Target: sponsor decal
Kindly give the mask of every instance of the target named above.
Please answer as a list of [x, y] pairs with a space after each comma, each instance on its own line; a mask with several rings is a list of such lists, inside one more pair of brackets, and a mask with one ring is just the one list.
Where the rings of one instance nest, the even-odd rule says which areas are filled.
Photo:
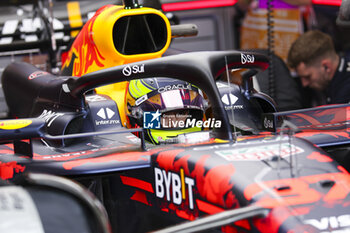
[[274, 129], [273, 122], [273, 120], [267, 118], [269, 117], [265, 116], [263, 121], [263, 125], [265, 129]]
[[254, 55], [250, 55], [241, 53], [241, 63], [243, 64], [250, 63], [254, 63], [255, 60]]
[[243, 109], [243, 105], [233, 105], [229, 106], [225, 106], [225, 110], [230, 110]]
[[131, 74], [144, 73], [144, 64], [140, 65], [134, 65], [132, 66], [128, 65], [123, 68], [122, 72], [124, 76], [130, 76]]
[[36, 78], [42, 76], [47, 75], [50, 73], [43, 71], [36, 71], [32, 73], [28, 76], [29, 81], [30, 80], [32, 80]]
[[48, 127], [50, 127], [53, 122], [59, 117], [64, 115], [65, 114], [61, 113], [54, 112], [50, 110], [48, 111], [49, 110], [44, 110], [40, 116], [37, 118], [41, 118], [44, 119], [47, 124]]
[[81, 151], [69, 153], [64, 154], [52, 155], [45, 156], [39, 159], [55, 159], [59, 158], [74, 157], [72, 156], [77, 157], [90, 154], [91, 152], [98, 151], [98, 149], [94, 149], [96, 150], [85, 151]]
[[299, 154], [305, 151], [301, 148], [296, 146], [289, 143], [276, 143], [278, 144], [264, 145], [256, 146], [252, 147], [238, 148], [226, 150], [218, 151], [214, 152], [228, 161], [255, 161], [267, 159], [274, 156], [278, 155], [282, 157], [286, 157], [292, 155]]
[[98, 125], [116, 124], [119, 124], [120, 122], [121, 121], [112, 119], [115, 114], [115, 112], [109, 108], [107, 106], [106, 108], [102, 108], [97, 112], [97, 116], [103, 120], [95, 120], [95, 124]]
[[224, 94], [221, 99], [225, 106], [224, 105], [225, 109], [226, 110], [243, 109], [243, 105], [235, 105], [236, 101], [237, 102], [238, 99], [239, 98], [234, 95], [230, 93], [231, 94]]
[[146, 95], [144, 95], [139, 98], [135, 101], [135, 105], [138, 106], [142, 103], [148, 99], [147, 93]]
[[86, 96], [85, 99], [89, 102], [96, 102], [104, 101], [108, 100], [104, 97], [99, 95], [89, 95], [91, 96]]
[[156, 112], [144, 112], [144, 117], [143, 121], [144, 123], [143, 128], [160, 129], [161, 127], [160, 123], [160, 119], [161, 113], [160, 114], [158, 109]]
[[191, 89], [191, 84], [183, 85], [185, 84], [179, 84], [175, 85], [176, 84], [172, 85], [167, 85], [158, 89], [158, 92], [161, 93], [168, 91], [174, 90], [183, 89], [191, 90], [192, 88]]
[[328, 123], [313, 125], [298, 126], [298, 128], [303, 129], [312, 129], [316, 128], [318, 129], [335, 127], [339, 127], [346, 126], [350, 124], [350, 122], [339, 122], [335, 123]]
[[[338, 173], [326, 173], [307, 176], [303, 176], [296, 178], [290, 178], [274, 180], [263, 181], [260, 183], [252, 183], [245, 188], [244, 193], [245, 198], [249, 201], [253, 199], [257, 205], [270, 208], [285, 206], [307, 205], [307, 204], [324, 202], [325, 203], [337, 203], [342, 201], [348, 197], [350, 190], [347, 185], [350, 180], [349, 175], [345, 173], [340, 172]], [[334, 184], [328, 189], [319, 190], [319, 183], [325, 180], [334, 181]], [[276, 186], [280, 188], [281, 184], [288, 184], [288, 189], [276, 190]], [[324, 219], [323, 225], [330, 224], [330, 219]], [[265, 190], [271, 190], [277, 195], [270, 195], [273, 194]], [[318, 223], [322, 222], [322, 219], [316, 219]], [[311, 223], [318, 224], [315, 220]]]
[[195, 183], [194, 179], [184, 176], [184, 170], [180, 168], [180, 174], [173, 172], [167, 171], [156, 167], [154, 168], [155, 176], [155, 191], [156, 197], [163, 199], [164, 197], [169, 202], [171, 202], [177, 205], [181, 205], [184, 201], [188, 201], [188, 205], [191, 210], [195, 209], [194, 208], [194, 203], [193, 190]]
[[18, 120], [10, 120], [0, 121], [0, 129], [6, 130], [10, 130], [19, 129], [26, 127], [32, 123], [32, 120], [28, 120], [24, 119], [25, 120], [20, 119]]
[[223, 95], [221, 99], [224, 104], [227, 105], [231, 105], [235, 104], [238, 99], [239, 98], [234, 95], [230, 93], [231, 94], [227, 94]]
[[343, 233], [350, 232], [350, 217], [349, 213], [344, 215], [336, 216], [323, 217], [320, 219], [309, 219], [304, 221], [305, 224], [308, 224], [313, 226], [321, 231], [325, 233], [332, 232]]

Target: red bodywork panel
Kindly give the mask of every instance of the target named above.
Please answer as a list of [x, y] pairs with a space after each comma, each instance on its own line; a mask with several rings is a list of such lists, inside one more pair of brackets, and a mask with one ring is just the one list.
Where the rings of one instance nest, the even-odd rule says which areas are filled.
[[[208, 8], [223, 7], [232, 6], [236, 4], [237, 0], [198, 0], [200, 1], [195, 1], [177, 2], [162, 4], [162, 10], [166, 12], [175, 11], [193, 10], [200, 9]], [[312, 0], [313, 5], [314, 4], [325, 5], [336, 6], [340, 6], [341, 2], [341, 0]]]

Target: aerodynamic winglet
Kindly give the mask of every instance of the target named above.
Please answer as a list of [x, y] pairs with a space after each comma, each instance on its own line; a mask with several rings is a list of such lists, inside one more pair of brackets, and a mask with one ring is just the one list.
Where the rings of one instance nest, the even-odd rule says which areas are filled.
[[24, 118], [26, 119], [22, 119], [2, 120], [0, 122], [0, 142], [3, 141], [17, 140], [35, 138], [41, 137], [43, 134], [43, 130], [45, 127], [45, 121], [44, 119], [36, 118]]

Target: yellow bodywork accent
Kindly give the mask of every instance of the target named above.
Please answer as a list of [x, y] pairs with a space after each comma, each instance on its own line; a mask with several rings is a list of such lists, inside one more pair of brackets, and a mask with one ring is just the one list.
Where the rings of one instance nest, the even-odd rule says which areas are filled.
[[[171, 34], [170, 23], [164, 14], [157, 10], [150, 8], [125, 9], [116, 6], [109, 8], [101, 13], [96, 20], [93, 27], [93, 37], [94, 41], [102, 55], [105, 59], [104, 63], [106, 68], [129, 63], [161, 57], [164, 52], [168, 49], [171, 39]], [[113, 39], [113, 27], [116, 21], [122, 17], [134, 15], [142, 15], [145, 14], [156, 14], [163, 18], [167, 27], [167, 36], [168, 38], [165, 46], [160, 51], [152, 53], [131, 55], [124, 55], [120, 53], [115, 49]], [[126, 125], [125, 104], [125, 93], [127, 85], [127, 81], [122, 83], [113, 84], [103, 87], [97, 88], [96, 91], [99, 94], [104, 94], [108, 95], [117, 103], [119, 111], [121, 117], [121, 121], [124, 126]]]
[[32, 123], [32, 120], [22, 119], [15, 119], [13, 120], [8, 120], [0, 121], [0, 129], [7, 130], [19, 129], [24, 128], [28, 126]]
[[186, 195], [185, 188], [186, 190], [185, 186], [185, 182], [184, 169], [182, 168], [180, 169], [181, 181], [182, 195], [182, 199], [184, 200], [186, 199]]
[[[133, 9], [124, 9], [124, 6], [112, 6], [105, 9], [97, 16], [89, 33], [93, 40], [85, 43], [93, 43], [97, 49], [100, 56], [104, 58], [99, 61], [103, 66], [99, 65], [94, 62], [87, 67], [84, 67], [83, 72], [79, 74], [81, 75], [103, 69], [139, 61], [161, 57], [164, 52], [168, 49], [171, 39], [171, 31], [170, 24], [166, 16], [161, 12], [155, 9], [145, 7]], [[156, 52], [150, 53], [130, 55], [125, 55], [118, 52], [114, 46], [113, 37], [113, 27], [118, 20], [123, 17], [137, 15], [143, 15], [145, 14], [155, 14], [159, 16], [163, 19], [167, 29], [167, 40], [164, 47], [160, 50]], [[128, 83], [126, 82], [121, 82], [119, 83], [113, 84], [97, 88], [96, 91], [99, 94], [104, 94], [109, 96], [117, 103], [122, 123], [125, 127], [126, 123], [126, 116], [124, 108], [125, 106], [125, 93]], [[78, 59], [75, 59], [73, 66], [77, 64], [79, 67], [79, 56], [84, 56], [84, 54], [80, 54], [72, 49], [70, 53], [74, 53]], [[83, 44], [81, 47], [81, 51], [86, 51], [87, 47]], [[73, 68], [73, 77], [76, 75]], [[88, 60], [87, 56], [82, 58]]]
[[[68, 2], [67, 4], [68, 20], [69, 18], [70, 27], [74, 28], [83, 26], [83, 23], [81, 15], [79, 2], [75, 1], [73, 2]], [[79, 33], [79, 30], [74, 30], [76, 31], [71, 31], [71, 36], [74, 37]]]
[[[131, 9], [127, 9], [121, 8], [117, 6], [113, 6], [103, 11], [97, 18], [94, 24], [92, 29], [93, 33], [93, 39], [102, 56], [106, 58], [104, 62], [107, 67], [111, 67], [116, 65], [120, 65], [128, 63], [136, 62], [149, 59], [161, 57], [164, 52], [168, 49], [170, 43], [171, 37], [171, 31], [170, 24], [168, 20], [164, 14], [157, 10], [150, 8], [145, 7], [141, 8]], [[167, 41], [164, 47], [159, 51], [152, 53], [139, 54], [131, 55], [125, 55], [120, 53], [115, 49], [113, 39], [113, 28], [116, 21], [123, 17], [137, 15], [144, 15], [147, 14], [155, 14], [161, 17], [164, 21], [166, 25], [167, 29]]]
[[231, 141], [227, 140], [224, 140], [216, 138], [214, 141], [217, 143], [228, 143]]
[[148, 134], [149, 132], [153, 135], [149, 135], [154, 141], [154, 143], [159, 143], [159, 139], [165, 140], [170, 139], [179, 135], [180, 134], [195, 132], [201, 131], [201, 128], [195, 127], [191, 128], [187, 128], [179, 130], [172, 130], [152, 129], [148, 130]]

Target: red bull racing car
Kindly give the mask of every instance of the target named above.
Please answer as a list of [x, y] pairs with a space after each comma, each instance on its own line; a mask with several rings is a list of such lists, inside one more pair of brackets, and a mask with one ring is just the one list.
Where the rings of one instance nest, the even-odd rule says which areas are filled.
[[60, 75], [55, 75], [37, 68], [27, 63], [14, 63], [7, 66], [2, 75], [2, 84], [11, 119], [0, 120], [0, 178], [15, 183], [25, 174], [42, 173], [67, 177], [83, 184], [98, 197], [106, 209], [114, 232], [194, 232], [199, 231], [224, 232], [350, 232], [350, 180], [348, 158], [349, 133], [347, 112], [349, 105], [336, 105], [286, 112], [276, 112], [273, 99], [254, 90], [251, 77], [268, 67], [269, 61], [263, 54], [236, 51], [193, 52], [164, 56], [175, 30], [163, 14], [151, 8], [142, 7], [135, 1], [125, 1], [123, 6], [108, 5], [102, 8], [85, 24], [67, 53]]

